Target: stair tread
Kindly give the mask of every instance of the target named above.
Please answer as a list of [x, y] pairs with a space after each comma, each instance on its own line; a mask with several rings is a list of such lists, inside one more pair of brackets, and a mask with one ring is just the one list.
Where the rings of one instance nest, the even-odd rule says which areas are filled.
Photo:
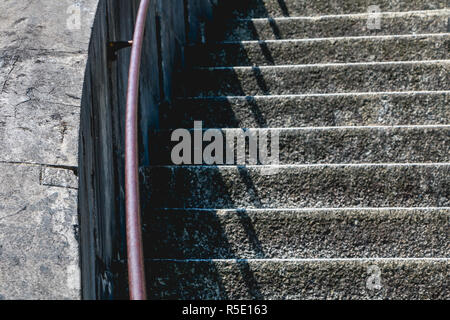
[[[196, 68], [185, 74], [186, 86], [185, 91], [187, 96], [266, 95], [305, 94], [355, 92], [366, 91], [370, 92], [387, 91], [398, 91], [447, 90], [450, 84], [449, 73], [450, 60], [439, 60], [437, 61], [408, 61], [349, 63], [298, 65], [285, 65], [250, 67], [218, 67]], [[186, 81], [193, 78], [198, 80], [190, 82]]]
[[232, 20], [222, 26], [223, 30], [217, 29], [213, 35], [211, 35], [210, 41], [222, 41], [280, 39], [305, 38], [315, 38], [381, 35], [402, 35], [426, 33], [443, 33], [448, 32], [447, 25], [448, 21], [449, 10], [438, 10], [434, 11], [427, 11], [392, 13], [381, 13], [380, 20], [380, 26], [375, 28], [368, 26], [369, 14], [311, 17], [297, 17], [281, 18], [259, 19], [244, 19]]
[[[403, 163], [450, 162], [450, 124], [440, 126], [408, 126], [324, 127], [286, 128], [266, 128], [262, 129], [252, 128], [245, 129], [246, 134], [251, 135], [257, 138], [264, 133], [271, 137], [278, 136], [279, 142], [279, 164], [288, 164], [353, 163]], [[152, 164], [171, 164], [171, 153], [178, 141], [171, 141], [171, 136], [174, 130], [163, 130], [153, 136], [150, 146], [150, 158]], [[227, 135], [234, 135], [245, 132], [241, 128], [216, 128], [226, 142]], [[203, 151], [210, 142], [205, 142], [201, 145]], [[222, 152], [225, 157], [226, 152], [224, 148]], [[210, 129], [204, 128], [203, 133]], [[233, 146], [234, 153], [237, 148]], [[190, 135], [193, 136], [193, 128]], [[195, 145], [192, 144], [192, 152]]]
[[[226, 10], [227, 7], [231, 9], [234, 16], [245, 17], [286, 17], [299, 15], [308, 16], [312, 16], [359, 13], [367, 13], [370, 4], [365, 0], [343, 1], [336, 1], [330, 2], [329, 0], [309, 1], [287, 0], [277, 1], [279, 0], [253, 0], [249, 1], [235, 0], [227, 0], [221, 10]], [[376, 3], [382, 12], [399, 12], [406, 11], [429, 10], [445, 9], [448, 6], [444, 0], [424, 0], [402, 1], [380, 0]]]
[[187, 59], [192, 66], [210, 66], [214, 67], [227, 66], [244, 66], [288, 64], [294, 65], [328, 63], [375, 62], [382, 62], [436, 60], [444, 60], [448, 58], [448, 49], [450, 41], [450, 33], [443, 34], [385, 37], [367, 37], [308, 40], [300, 39], [263, 41], [233, 42], [214, 44], [198, 45], [187, 49]]
[[265, 166], [159, 166], [144, 167], [141, 170], [144, 187], [144, 193], [152, 195], [145, 207], [167, 207], [172, 206], [190, 208], [266, 208], [345, 207], [362, 206], [394, 207], [398, 206], [417, 207], [431, 206], [438, 207], [450, 205], [450, 195], [448, 186], [450, 182], [450, 163], [394, 164], [320, 164]]
[[241, 127], [246, 128], [269, 127], [295, 127], [373, 125], [430, 125], [449, 124], [450, 114], [449, 101], [450, 91], [434, 92], [368, 93], [359, 93], [316, 95], [268, 96], [238, 97], [213, 97], [205, 98], [201, 97], [181, 98], [176, 100], [174, 106], [161, 111], [161, 117], [160, 122], [161, 128], [187, 128], [192, 127], [194, 121], [203, 121], [203, 127]]
[[[148, 261], [151, 294], [163, 299], [376, 299], [450, 299], [449, 291], [445, 290], [450, 266], [449, 259], [413, 259], [409, 260], [397, 259], [366, 259], [368, 260], [288, 261], [234, 260], [224, 261]], [[373, 270], [380, 271], [381, 288], [377, 290], [367, 286], [368, 278], [373, 274]]]
[[152, 243], [151, 249], [147, 253], [147, 258], [170, 259], [265, 259], [274, 258], [281, 259], [304, 258], [309, 259], [395, 257], [399, 258], [424, 257], [449, 257], [450, 245], [447, 240], [447, 230], [449, 225], [450, 208], [420, 209], [411, 208], [405, 209], [329, 209], [320, 210], [301, 209], [214, 210], [181, 209], [152, 209], [146, 212], [144, 222], [144, 243]]

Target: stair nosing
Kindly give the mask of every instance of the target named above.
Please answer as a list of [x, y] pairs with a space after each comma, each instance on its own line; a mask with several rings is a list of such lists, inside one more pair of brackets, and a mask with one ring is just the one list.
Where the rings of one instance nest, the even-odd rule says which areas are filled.
[[259, 99], [289, 98], [323, 97], [348, 96], [362, 96], [395, 95], [431, 95], [450, 94], [450, 90], [422, 90], [420, 91], [389, 91], [367, 92], [346, 92], [324, 93], [293, 94], [283, 94], [261, 95], [226, 95], [204, 96], [175, 97], [176, 100], [217, 100], [238, 99], [245, 100], [250, 98]]
[[[364, 12], [360, 13], [352, 13], [346, 14], [326, 15], [304, 16], [293, 16], [287, 17], [279, 16], [274, 16], [259, 18], [237, 18], [233, 20], [237, 21], [268, 21], [273, 20], [277, 21], [286, 20], [315, 20], [326, 19], [341, 18], [362, 17], [366, 17], [372, 14], [371, 13]], [[432, 16], [435, 15], [439, 16], [449, 14], [450, 10], [446, 8], [447, 9], [421, 10], [399, 11], [383, 11], [378, 14], [385, 17], [388, 16], [393, 17], [413, 15], [428, 15]]]
[[[352, 40], [380, 40], [403, 39], [411, 39], [433, 37], [437, 38], [440, 37], [444, 38], [450, 36], [450, 32], [443, 32], [439, 33], [410, 34], [375, 35], [353, 36], [332, 37], [310, 38], [301, 38], [279, 39], [273, 39], [245, 40], [211, 42], [208, 42], [201, 45], [210, 46], [248, 44], [276, 43], [288, 43], [292, 42], [296, 43], [301, 42], [317, 42]], [[195, 44], [188, 47], [194, 48], [199, 46]]]
[[153, 208], [149, 211], [179, 211], [210, 212], [279, 212], [298, 212], [311, 213], [316, 212], [339, 211], [381, 211], [379, 212], [388, 211], [441, 211], [450, 210], [450, 207], [335, 207], [321, 208], [317, 207], [303, 208], [281, 208], [283, 207], [275, 208], [205, 208], [182, 208], [178, 207], [174, 208], [166, 207], [161, 208]]
[[277, 168], [283, 169], [296, 168], [316, 168], [329, 167], [334, 168], [353, 167], [357, 168], [366, 167], [446, 167], [450, 167], [450, 162], [440, 162], [436, 163], [428, 162], [430, 163], [425, 162], [423, 163], [328, 163], [306, 164], [288, 164], [266, 165], [206, 165], [202, 164], [180, 165], [153, 165], [141, 166], [140, 169], [147, 168], [177, 168], [216, 169], [236, 169], [241, 168], [254, 169]]
[[439, 60], [422, 60], [400, 61], [389, 61], [367, 62], [334, 63], [305, 64], [279, 65], [272, 65], [250, 66], [236, 66], [194, 67], [189, 70], [193, 71], [205, 71], [228, 70], [243, 70], [266, 69], [299, 69], [316, 68], [339, 67], [367, 66], [390, 65], [418, 65], [441, 64], [450, 64], [450, 59], [441, 59]]
[[[217, 130], [226, 131], [241, 130], [264, 131], [312, 131], [319, 130], [317, 131], [352, 130], [378, 130], [401, 129], [446, 129], [450, 128], [450, 124], [438, 124], [434, 125], [372, 125], [360, 126], [356, 125], [352, 126], [316, 126], [294, 127], [266, 127], [262, 128], [258, 127], [237, 127], [233, 128], [227, 127], [202, 127], [201, 131], [212, 130], [210, 129]], [[158, 131], [164, 133], [173, 131], [179, 128], [170, 128], [168, 129], [162, 129]], [[194, 131], [199, 129], [191, 128], [181, 128], [190, 131]]]
[[440, 262], [450, 262], [450, 257], [425, 257], [419, 258], [395, 257], [387, 258], [379, 257], [373, 258], [261, 258], [239, 259], [175, 259], [165, 258], [167, 259], [149, 258], [145, 259], [146, 261], [163, 262], [248, 262], [291, 262], [308, 263], [313, 262], [317, 263], [322, 262], [370, 262], [374, 261], [381, 262]]

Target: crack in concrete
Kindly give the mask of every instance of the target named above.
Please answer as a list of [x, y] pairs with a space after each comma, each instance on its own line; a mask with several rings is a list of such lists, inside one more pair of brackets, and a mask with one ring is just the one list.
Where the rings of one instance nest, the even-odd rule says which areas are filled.
[[20, 214], [21, 213], [25, 211], [28, 207], [29, 206], [25, 206], [16, 212], [10, 215], [4, 216], [5, 217], [0, 217], [0, 221], [3, 220], [7, 219], [8, 218], [13, 217]]
[[74, 172], [75, 175], [78, 176], [78, 168], [77, 166], [63, 165], [47, 164], [39, 163], [26, 162], [14, 161], [0, 161], [0, 164], [18, 165], [33, 166], [39, 166], [47, 168], [51, 168], [68, 170]]
[[78, 190], [78, 188], [67, 186], [58, 185], [54, 184], [47, 184], [43, 183], [43, 184], [41, 183], [42, 186], [49, 187], [53, 187], [67, 189], [74, 190]]
[[13, 71], [19, 58], [20, 57], [16, 56], [14, 61], [10, 70], [7, 74], [4, 82], [2, 88], [1, 93], [2, 95], [5, 91], [9, 78], [10, 75]]

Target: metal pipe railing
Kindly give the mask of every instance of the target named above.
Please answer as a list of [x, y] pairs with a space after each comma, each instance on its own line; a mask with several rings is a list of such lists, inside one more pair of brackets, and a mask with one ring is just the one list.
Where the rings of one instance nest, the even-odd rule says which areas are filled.
[[143, 43], [146, 21], [150, 3], [150, 0], [141, 0], [137, 15], [133, 38], [129, 70], [128, 81], [127, 98], [125, 122], [125, 191], [126, 213], [126, 226], [128, 271], [130, 300], [144, 300], [147, 298], [146, 293], [146, 288], [145, 275], [140, 212], [138, 146], [138, 117], [139, 83], [140, 69]]

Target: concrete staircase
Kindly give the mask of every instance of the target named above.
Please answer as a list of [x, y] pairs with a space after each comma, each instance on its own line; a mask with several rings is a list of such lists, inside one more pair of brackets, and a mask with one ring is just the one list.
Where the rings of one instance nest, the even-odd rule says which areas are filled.
[[[443, 0], [333, 0], [259, 0], [243, 1], [225, 0], [220, 11], [227, 17], [208, 30], [206, 43], [190, 47], [186, 52], [189, 69], [183, 75], [177, 103], [161, 112], [161, 131], [152, 138], [151, 165], [142, 169], [143, 185], [144, 234], [150, 298], [160, 299], [450, 299], [449, 280], [450, 157], [449, 54], [448, 11]], [[205, 128], [219, 128], [225, 132], [234, 128], [277, 131], [280, 137], [280, 164], [272, 175], [263, 174], [264, 166], [202, 165], [172, 165], [170, 134], [174, 128], [193, 128], [193, 120], [202, 121]], [[368, 29], [368, 6], [372, 4], [379, 5], [382, 11], [380, 30]]]

